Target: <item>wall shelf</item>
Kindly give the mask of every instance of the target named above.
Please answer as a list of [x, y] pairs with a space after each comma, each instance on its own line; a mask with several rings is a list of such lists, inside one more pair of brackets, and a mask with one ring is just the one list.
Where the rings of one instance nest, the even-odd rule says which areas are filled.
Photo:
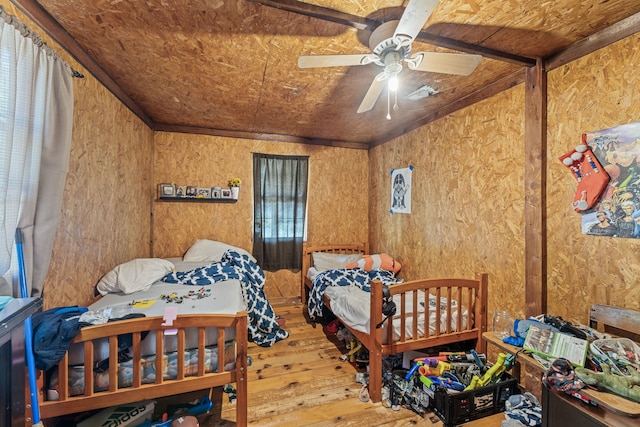
[[236, 203], [238, 199], [224, 199], [220, 198], [216, 199], [206, 198], [199, 198], [177, 197], [161, 197], [155, 200], [161, 202], [176, 202], [199, 203]]

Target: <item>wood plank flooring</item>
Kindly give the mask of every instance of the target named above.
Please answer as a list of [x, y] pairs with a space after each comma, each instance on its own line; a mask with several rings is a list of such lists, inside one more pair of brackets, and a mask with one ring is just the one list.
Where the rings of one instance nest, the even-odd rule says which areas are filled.
[[[278, 315], [287, 320], [284, 329], [289, 331], [290, 337], [266, 349], [250, 343], [249, 354], [253, 360], [248, 372], [248, 412], [249, 426], [313, 427], [334, 425], [356, 427], [387, 426], [394, 427], [419, 425], [424, 426], [442, 427], [442, 423], [431, 413], [424, 418], [405, 408], [396, 411], [370, 402], [361, 402], [358, 396], [361, 388], [355, 377], [357, 370], [351, 364], [338, 360], [346, 349], [334, 337], [327, 337], [320, 324], [314, 328], [305, 318], [302, 305], [295, 304], [286, 306], [274, 307]], [[228, 402], [227, 397], [218, 390], [213, 398], [215, 406], [210, 414], [199, 417], [201, 427], [235, 426], [235, 405]], [[504, 419], [504, 414], [498, 414], [465, 425], [476, 427], [498, 427]]]

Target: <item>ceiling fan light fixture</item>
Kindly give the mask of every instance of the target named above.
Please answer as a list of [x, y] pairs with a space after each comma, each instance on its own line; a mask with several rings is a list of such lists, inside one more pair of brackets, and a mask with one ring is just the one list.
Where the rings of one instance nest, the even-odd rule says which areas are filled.
[[[409, 70], [465, 76], [471, 74], [480, 62], [482, 56], [460, 53], [438, 52], [420, 52], [410, 55], [413, 41], [425, 25], [440, 0], [409, 0], [399, 20], [386, 21], [376, 27], [369, 37], [370, 54], [346, 54], [301, 56], [298, 61], [299, 68], [310, 68], [375, 64], [383, 69], [376, 74], [358, 108], [356, 113], [362, 113], [372, 110], [383, 90], [387, 88], [387, 119], [391, 119], [391, 98], [393, 97], [393, 111], [398, 110], [397, 97], [398, 91], [397, 79], [405, 63]], [[433, 89], [407, 96], [426, 97], [438, 92]]]
[[398, 90], [399, 82], [397, 74], [393, 75], [388, 79], [388, 86], [389, 90], [395, 92]]

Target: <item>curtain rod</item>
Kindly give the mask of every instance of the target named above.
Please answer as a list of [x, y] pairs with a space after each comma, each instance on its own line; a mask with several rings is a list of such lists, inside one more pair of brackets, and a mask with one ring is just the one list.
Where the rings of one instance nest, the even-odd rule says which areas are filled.
[[45, 50], [46, 53], [54, 58], [63, 62], [66, 67], [70, 70], [72, 76], [76, 78], [84, 78], [84, 75], [71, 67], [66, 60], [65, 60], [51, 47], [46, 43], [38, 33], [31, 30], [28, 25], [23, 22], [17, 17], [6, 12], [3, 6], [0, 4], [0, 18], [2, 18], [6, 24], [13, 26], [18, 30], [23, 37], [32, 39], [33, 42], [39, 47]]

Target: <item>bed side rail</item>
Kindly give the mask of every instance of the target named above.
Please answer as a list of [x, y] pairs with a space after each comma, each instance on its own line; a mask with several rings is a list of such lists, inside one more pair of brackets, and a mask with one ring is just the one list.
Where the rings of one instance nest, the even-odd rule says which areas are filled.
[[[164, 325], [163, 317], [150, 317], [130, 319], [82, 328], [79, 334], [73, 339], [72, 344], [82, 344], [84, 349], [84, 358], [82, 366], [84, 373], [84, 394], [72, 396], [69, 387], [69, 356], [68, 351], [58, 365], [58, 400], [48, 401], [41, 399], [42, 418], [46, 418], [121, 404], [140, 400], [140, 396], [151, 398], [182, 393], [225, 384], [229, 382], [238, 382], [238, 397], [246, 393], [247, 347], [247, 312], [241, 312], [234, 315], [218, 314], [178, 315], [171, 325]], [[177, 355], [184, 355], [186, 348], [186, 328], [195, 328], [197, 332], [197, 364], [189, 368], [185, 364], [184, 357], [177, 357], [175, 378], [164, 379], [166, 357], [155, 357], [153, 365], [156, 374], [154, 382], [143, 384], [141, 344], [144, 332], [155, 332], [155, 355], [165, 354], [164, 336], [166, 331], [174, 330], [177, 337]], [[108, 374], [108, 391], [95, 391], [94, 365], [99, 361], [94, 360], [94, 341], [108, 339], [109, 347]], [[132, 374], [131, 385], [120, 387], [118, 377], [118, 335], [130, 335], [132, 342]], [[217, 338], [215, 344], [210, 341], [209, 345], [217, 345], [218, 353], [218, 361], [216, 371], [207, 373], [205, 364], [206, 328], [217, 328]], [[234, 370], [225, 371], [224, 366], [229, 361], [227, 355], [229, 336], [225, 328], [235, 328], [235, 347], [231, 356], [236, 366]]]

